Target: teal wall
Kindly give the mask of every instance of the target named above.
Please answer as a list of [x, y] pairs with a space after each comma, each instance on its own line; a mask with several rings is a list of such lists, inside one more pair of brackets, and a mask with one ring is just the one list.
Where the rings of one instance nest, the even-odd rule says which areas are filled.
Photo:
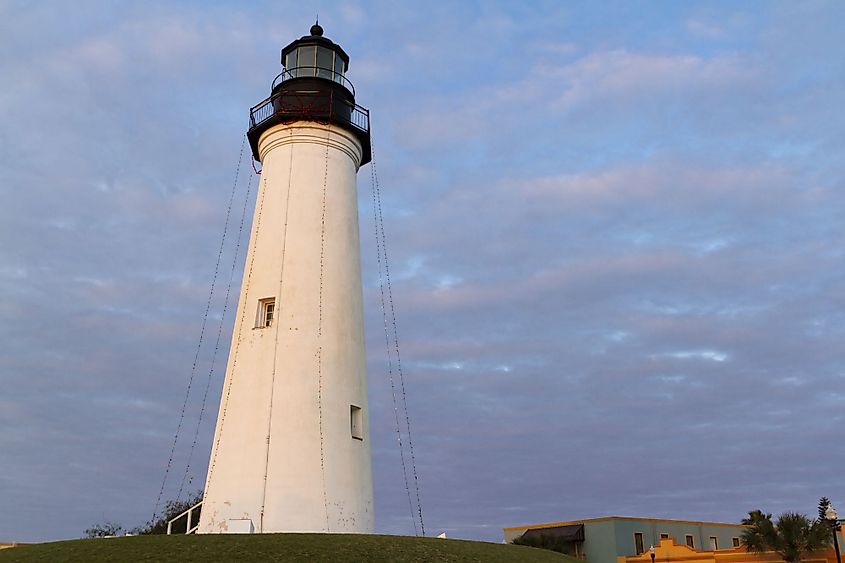
[[716, 536], [719, 550], [733, 548], [732, 538], [740, 536], [742, 529], [738, 526], [676, 521], [654, 521], [631, 518], [616, 518], [596, 522], [584, 521], [585, 532], [584, 552], [589, 563], [616, 563], [616, 556], [636, 555], [634, 535], [637, 531], [643, 533], [643, 548], [647, 551], [650, 546], [659, 544], [659, 534], [668, 533], [677, 544], [684, 545], [686, 534], [693, 535], [696, 550], [710, 550], [709, 537]]
[[[710, 550], [709, 537], [713, 536], [717, 537], [719, 550], [733, 548], [732, 538], [741, 536], [743, 528], [738, 525], [664, 520], [653, 520], [619, 517], [612, 518], [566, 522], [565, 524], [583, 523], [585, 535], [583, 546], [583, 553], [589, 563], [616, 563], [617, 556], [636, 555], [634, 533], [643, 532], [643, 547], [646, 552], [651, 545], [658, 545], [660, 533], [668, 533], [677, 545], [685, 545], [685, 537], [688, 533], [694, 537], [695, 550]], [[504, 542], [510, 542], [531, 526], [504, 531]], [[839, 532], [840, 551], [845, 553], [845, 534]]]
[[596, 522], [584, 522], [585, 541], [583, 545], [584, 549], [584, 555], [589, 563], [616, 563], [615, 541], [615, 523], [612, 519]]

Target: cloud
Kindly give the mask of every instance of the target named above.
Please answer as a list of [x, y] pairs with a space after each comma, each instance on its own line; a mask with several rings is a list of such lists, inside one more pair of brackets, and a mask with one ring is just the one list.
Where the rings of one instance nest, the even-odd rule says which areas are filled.
[[[401, 135], [398, 142], [416, 150], [475, 145], [477, 151], [487, 151], [511, 158], [521, 156], [522, 141], [528, 136], [535, 140], [530, 146], [564, 142], [564, 148], [578, 143], [593, 152], [583, 162], [588, 163], [597, 158], [613, 158], [620, 149], [637, 155], [671, 147], [676, 150], [701, 149], [700, 143], [743, 130], [732, 126], [739, 121], [756, 128], [772, 118], [775, 102], [770, 92], [778, 82], [771, 66], [752, 54], [722, 53], [708, 57], [693, 53], [669, 54], [639, 52], [623, 49], [577, 52], [573, 46], [571, 52], [561, 56], [532, 58], [502, 81], [480, 82], [477, 87], [460, 92], [435, 93], [411, 112], [399, 112]], [[612, 149], [601, 144], [608, 134], [618, 138]], [[695, 131], [708, 130], [709, 137], [695, 138]]]
[[649, 55], [618, 50], [601, 53], [589, 54], [572, 64], [560, 68], [548, 67], [537, 69], [541, 73], [546, 73], [560, 81], [563, 93], [555, 103], [561, 110], [570, 111], [585, 103], [605, 99], [614, 99], [618, 102], [632, 99], [641, 102], [647, 99], [655, 101], [668, 95], [673, 97], [683, 92], [693, 93], [697, 96], [709, 96], [736, 88], [738, 84], [754, 81], [754, 67], [751, 61], [735, 56], [723, 56], [709, 60], [693, 55]]
[[[531, 6], [434, 4], [425, 8], [363, 2], [323, 15], [326, 32], [350, 53], [359, 102], [371, 109], [411, 418], [427, 529], [498, 541], [500, 526], [620, 513], [735, 521], [750, 508], [808, 510], [838, 483], [843, 454], [830, 446], [840, 422], [844, 324], [842, 122], [837, 110], [844, 85], [836, 52], [839, 10], [810, 7], [645, 13], [630, 21], [582, 7], [536, 10]], [[103, 517], [134, 525], [150, 517], [196, 348], [248, 108], [267, 95], [281, 46], [303, 34], [314, 18], [309, 8], [199, 4], [101, 7], [6, 3], [0, 5], [0, 71], [10, 86], [0, 92], [0, 369], [7, 394], [0, 398], [0, 496], [20, 510], [0, 516], [0, 529], [15, 541], [72, 537]], [[396, 442], [379, 306], [367, 168], [359, 176], [378, 531], [411, 533]], [[248, 234], [255, 179], [244, 159], [207, 333], [216, 337], [225, 284], [235, 263], [235, 296], [246, 240], [235, 257], [234, 240], [245, 204]], [[194, 389], [212, 389], [194, 456], [192, 488], [202, 483], [222, 381], [223, 352], [210, 375], [212, 348], [203, 348]], [[180, 480], [201, 404], [192, 394], [173, 472]], [[233, 313], [231, 301], [219, 348], [225, 351]]]

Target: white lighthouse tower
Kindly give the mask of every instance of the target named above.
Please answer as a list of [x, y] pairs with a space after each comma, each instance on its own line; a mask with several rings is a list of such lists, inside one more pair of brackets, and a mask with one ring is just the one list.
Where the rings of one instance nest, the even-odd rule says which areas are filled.
[[354, 88], [345, 76], [350, 60], [341, 47], [323, 36], [322, 28], [315, 24], [308, 34], [282, 49], [283, 72], [274, 80], [270, 97], [252, 109], [248, 137], [255, 159], [262, 163], [255, 213], [208, 472], [199, 529], [199, 533], [272, 532], [372, 533], [374, 521], [364, 346], [356, 176], [359, 167], [370, 161], [369, 112], [355, 104]]

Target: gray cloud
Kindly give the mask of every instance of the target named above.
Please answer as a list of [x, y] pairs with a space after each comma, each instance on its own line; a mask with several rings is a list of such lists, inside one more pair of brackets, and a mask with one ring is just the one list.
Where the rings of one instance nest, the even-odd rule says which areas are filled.
[[[837, 499], [835, 469], [844, 463], [835, 441], [842, 418], [844, 273], [842, 265], [843, 177], [842, 65], [835, 54], [841, 8], [775, 5], [764, 15], [687, 10], [675, 16], [598, 14], [581, 7], [480, 7], [477, 15], [461, 4], [435, 4], [421, 21], [418, 7], [347, 3], [324, 25], [349, 53], [360, 102], [373, 110], [376, 160], [382, 185], [423, 504], [429, 531], [498, 541], [501, 526], [613, 514], [735, 521], [750, 508], [811, 510], [821, 494]], [[247, 110], [268, 92], [280, 45], [301, 34], [313, 16], [282, 6], [118, 6], [8, 3], [0, 6], [0, 143], [0, 382], [0, 499], [0, 536], [19, 541], [73, 537], [100, 518], [140, 524], [152, 511], [193, 358]], [[399, 533], [411, 531], [393, 424], [378, 300], [367, 169], [359, 180], [378, 530]], [[231, 322], [230, 308], [193, 465], [194, 488], [203, 481]], [[203, 348], [171, 485], [181, 479], [213, 348]], [[238, 222], [250, 167], [245, 159], [232, 221]], [[234, 250], [229, 244], [222, 257], [221, 279], [227, 278]], [[213, 345], [217, 324], [210, 323], [205, 339]], [[219, 290], [212, 310], [223, 309]]]

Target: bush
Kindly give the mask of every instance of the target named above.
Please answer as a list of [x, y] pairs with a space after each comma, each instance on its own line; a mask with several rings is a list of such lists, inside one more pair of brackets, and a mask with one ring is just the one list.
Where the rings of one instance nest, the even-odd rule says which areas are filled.
[[86, 538], [99, 538], [120, 535], [124, 528], [121, 525], [108, 521], [101, 524], [96, 524], [90, 528], [86, 529], [84, 532]]
[[[168, 521], [200, 502], [203, 497], [203, 491], [199, 490], [191, 497], [182, 501], [175, 500], [167, 501], [161, 515], [155, 519], [152, 519], [142, 526], [138, 526], [128, 531], [134, 535], [166, 534]], [[86, 538], [95, 538], [120, 535], [125, 531], [122, 525], [107, 521], [101, 524], [96, 524], [83, 532]], [[182, 518], [173, 524], [171, 534], [185, 534], [187, 527], [187, 518]], [[198, 523], [202, 506], [192, 512], [192, 527]]]
[[[199, 490], [191, 497], [182, 501], [167, 501], [163, 512], [157, 519], [148, 521], [145, 525], [137, 527], [131, 530], [131, 533], [136, 535], [167, 534], [167, 522], [201, 501], [203, 497], [203, 491]], [[173, 524], [171, 533], [176, 534], [185, 534], [188, 519], [184, 517]], [[202, 507], [200, 507], [192, 512], [192, 527], [198, 522]]]
[[521, 545], [540, 548], [555, 551], [560, 553], [569, 554], [572, 552], [572, 543], [565, 540], [557, 536], [541, 534], [526, 537], [522, 536], [516, 538], [511, 542], [516, 545]]

